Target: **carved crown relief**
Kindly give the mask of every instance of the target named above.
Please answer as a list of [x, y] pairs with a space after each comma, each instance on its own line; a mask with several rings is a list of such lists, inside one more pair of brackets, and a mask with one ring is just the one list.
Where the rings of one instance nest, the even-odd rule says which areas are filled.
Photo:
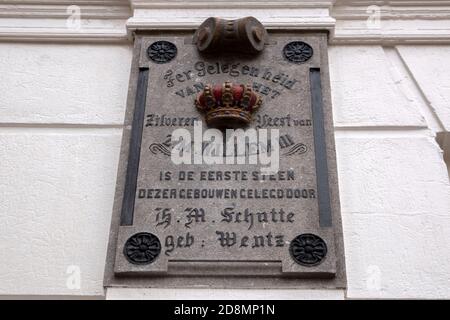
[[[263, 51], [268, 35], [263, 25], [255, 17], [247, 17], [235, 20], [228, 20], [211, 17], [204, 21], [195, 33], [193, 38], [199, 52], [204, 53], [228, 54], [232, 53], [249, 54], [254, 55]], [[211, 85], [207, 85], [203, 91], [198, 96], [195, 102], [197, 109], [205, 114], [206, 122], [209, 126], [220, 128], [238, 128], [248, 125], [252, 119], [252, 113], [258, 109], [262, 103], [262, 98], [252, 90], [251, 85], [237, 84], [232, 84], [229, 80], [221, 84]]]

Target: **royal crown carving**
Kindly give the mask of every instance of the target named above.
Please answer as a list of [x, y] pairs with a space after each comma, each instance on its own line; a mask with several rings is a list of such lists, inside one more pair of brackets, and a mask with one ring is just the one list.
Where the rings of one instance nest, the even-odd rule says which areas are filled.
[[206, 122], [210, 127], [223, 128], [238, 128], [247, 126], [251, 122], [253, 113], [260, 108], [262, 101], [261, 97], [253, 91], [251, 85], [235, 84], [228, 81], [222, 84], [210, 85], [206, 85], [203, 91], [198, 96], [195, 102], [197, 109], [205, 115]]

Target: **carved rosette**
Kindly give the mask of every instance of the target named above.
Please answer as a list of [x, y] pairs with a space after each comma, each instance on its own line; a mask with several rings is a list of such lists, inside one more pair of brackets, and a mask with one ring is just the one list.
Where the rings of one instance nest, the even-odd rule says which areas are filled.
[[169, 62], [175, 58], [177, 54], [177, 47], [173, 43], [166, 41], [157, 41], [153, 43], [148, 47], [147, 52], [149, 59], [156, 63], [160, 64]]
[[313, 51], [312, 47], [308, 44], [304, 42], [300, 41], [294, 41], [289, 43], [284, 47], [283, 52], [284, 57], [291, 62], [296, 63], [303, 63], [309, 60], [313, 55]]
[[159, 239], [154, 235], [150, 233], [141, 232], [143, 233], [138, 233], [130, 237], [125, 244], [123, 252], [128, 261], [133, 264], [149, 264], [153, 262], [159, 255], [161, 251], [161, 245]]
[[291, 243], [289, 248], [291, 256], [295, 262], [299, 264], [304, 266], [311, 267], [319, 265], [325, 258], [327, 253], [327, 248], [326, 244], [324, 240], [318, 236], [313, 234], [301, 234], [294, 239]]

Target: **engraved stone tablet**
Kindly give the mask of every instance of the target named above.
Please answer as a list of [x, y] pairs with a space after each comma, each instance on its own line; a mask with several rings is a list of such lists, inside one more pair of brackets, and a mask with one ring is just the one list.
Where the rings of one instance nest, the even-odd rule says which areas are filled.
[[[327, 55], [327, 33], [273, 32], [269, 30], [263, 51], [255, 53], [240, 52], [238, 44], [235, 50], [213, 50], [202, 54], [196, 46], [194, 32], [138, 33], [135, 39], [134, 57], [118, 175], [104, 286], [170, 287], [345, 288], [345, 274], [334, 143]], [[205, 135], [211, 127], [219, 127], [214, 132], [224, 133], [222, 156], [227, 152], [225, 130], [230, 127], [257, 132], [257, 145], [246, 139], [242, 155], [236, 148], [233, 158], [255, 156], [259, 163], [210, 164], [201, 157], [209, 145]], [[183, 151], [192, 151], [192, 162], [178, 164], [173, 161], [173, 149], [180, 146], [172, 138], [180, 132], [188, 132], [192, 141]], [[269, 167], [267, 160], [274, 147], [260, 132], [266, 131], [269, 138], [276, 128], [278, 132], [279, 167], [269, 175], [263, 169]], [[245, 120], [234, 123], [221, 119], [221, 115], [232, 115]], [[207, 122], [207, 116], [213, 117], [216, 121]], [[256, 97], [262, 101], [256, 109]], [[199, 156], [200, 162], [196, 163], [193, 156]], [[259, 162], [264, 155], [266, 164]], [[259, 31], [255, 31], [255, 37], [259, 39]]]

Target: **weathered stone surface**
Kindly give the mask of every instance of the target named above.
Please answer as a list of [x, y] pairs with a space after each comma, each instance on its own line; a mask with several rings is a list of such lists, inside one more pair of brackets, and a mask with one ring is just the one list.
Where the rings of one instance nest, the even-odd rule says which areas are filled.
[[[298, 287], [333, 288], [345, 286], [342, 238], [338, 196], [326, 47], [326, 34], [273, 34], [270, 43], [259, 56], [199, 56], [188, 34], [137, 37], [123, 141], [106, 273], [106, 286], [177, 286], [234, 287]], [[171, 161], [170, 151], [173, 146], [169, 136], [180, 126], [194, 133], [193, 119], [203, 120], [193, 104], [196, 96], [206, 84], [220, 84], [230, 80], [237, 84], [251, 84], [264, 100], [250, 128], [280, 129], [280, 174], [270, 179], [262, 179], [259, 165], [245, 164], [241, 165], [175, 164]], [[317, 263], [294, 260], [290, 253], [290, 244], [298, 235], [312, 234], [316, 244], [325, 242], [327, 250]], [[162, 248], [150, 262], [144, 264], [125, 254], [127, 240], [140, 233], [152, 233], [139, 236], [134, 244], [139, 247], [143, 238]], [[314, 55], [303, 64], [294, 63], [283, 57], [283, 49], [289, 42], [301, 40], [313, 47]], [[155, 63], [148, 57], [147, 48], [157, 40], [169, 41], [177, 46], [177, 55], [169, 54], [167, 64], [157, 58]], [[137, 164], [138, 173], [131, 211], [122, 209], [130, 191], [130, 182], [126, 177]], [[142, 120], [143, 130], [137, 132], [141, 140], [139, 164], [129, 156], [133, 154], [133, 131], [138, 123], [136, 119]], [[133, 120], [142, 97], [140, 81], [148, 74], [145, 112]], [[320, 105], [314, 104], [311, 92], [318, 94]], [[261, 212], [266, 212], [268, 219], [258, 221]], [[319, 114], [323, 106], [324, 118]], [[317, 87], [318, 79], [323, 90]], [[208, 128], [203, 124], [203, 132]], [[153, 236], [160, 240], [155, 242]]]

